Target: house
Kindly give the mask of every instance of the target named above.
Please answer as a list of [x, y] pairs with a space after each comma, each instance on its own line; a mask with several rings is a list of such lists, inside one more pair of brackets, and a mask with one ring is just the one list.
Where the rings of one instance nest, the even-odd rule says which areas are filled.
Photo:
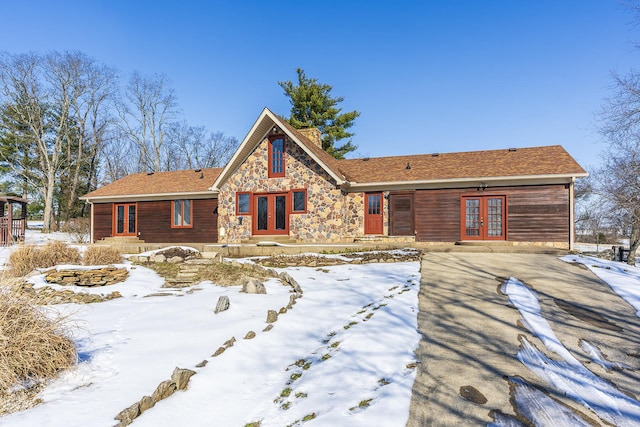
[[587, 176], [585, 170], [560, 146], [551, 146], [483, 151], [337, 160], [321, 149], [321, 133], [316, 129], [297, 130], [265, 107], [225, 168], [130, 175], [80, 198], [91, 204], [91, 240], [95, 242], [106, 237], [127, 236], [150, 242], [169, 243], [239, 243], [279, 238], [291, 242], [335, 243], [371, 239], [403, 243], [451, 243], [469, 241], [499, 241], [569, 248], [573, 241], [573, 186], [576, 178]]

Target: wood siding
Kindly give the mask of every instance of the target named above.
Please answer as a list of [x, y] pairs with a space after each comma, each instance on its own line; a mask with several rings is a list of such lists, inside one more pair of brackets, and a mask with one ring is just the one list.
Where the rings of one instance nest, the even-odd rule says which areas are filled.
[[413, 236], [415, 231], [414, 220], [413, 193], [391, 193], [389, 196], [389, 235], [394, 236]]
[[102, 203], [93, 205], [94, 212], [93, 217], [93, 236], [95, 242], [104, 238], [112, 236], [113, 212], [113, 203]]
[[[217, 199], [196, 199], [191, 201], [193, 205], [192, 228], [171, 228], [171, 211], [172, 205], [170, 200], [164, 201], [149, 201], [137, 203], [137, 228], [139, 238], [148, 243], [217, 243], [218, 237]], [[94, 239], [99, 240], [112, 235], [113, 203], [94, 204]]]
[[416, 241], [441, 242], [452, 242], [460, 240], [460, 195], [468, 190], [455, 189], [451, 190], [420, 190], [416, 191], [414, 198], [415, 223], [416, 233]]
[[453, 242], [461, 240], [460, 231], [461, 226], [460, 201], [462, 195], [505, 195], [507, 202], [507, 240], [517, 242], [569, 242], [569, 191], [563, 184], [538, 186], [490, 188], [480, 193], [477, 188], [434, 190], [417, 190], [415, 196], [414, 203], [416, 230], [416, 241], [435, 242]]
[[528, 241], [569, 242], [570, 225], [569, 220], [569, 190], [562, 185], [515, 189], [510, 193], [508, 199], [508, 235], [510, 241]]

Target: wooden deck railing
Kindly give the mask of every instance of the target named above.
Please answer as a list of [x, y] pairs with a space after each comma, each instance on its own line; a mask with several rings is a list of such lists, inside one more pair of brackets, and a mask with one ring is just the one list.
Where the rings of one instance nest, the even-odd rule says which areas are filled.
[[0, 246], [9, 246], [17, 242], [23, 241], [25, 236], [26, 223], [26, 219], [13, 219], [10, 225], [7, 217], [0, 217]]

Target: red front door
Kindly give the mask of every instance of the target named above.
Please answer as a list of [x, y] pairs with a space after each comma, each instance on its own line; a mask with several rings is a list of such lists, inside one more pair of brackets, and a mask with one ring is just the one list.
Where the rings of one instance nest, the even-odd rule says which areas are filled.
[[467, 197], [462, 197], [461, 216], [461, 221], [462, 225], [461, 230], [462, 240], [506, 240], [506, 217], [505, 212], [506, 204], [506, 200], [505, 196], [469, 196]]
[[289, 233], [288, 225], [289, 221], [288, 203], [287, 201], [288, 197], [287, 193], [270, 193], [266, 194], [257, 194], [253, 196], [253, 235], [285, 235]]
[[376, 234], [380, 235], [383, 234], [383, 198], [382, 193], [378, 192], [379, 193], [365, 193], [365, 201], [364, 230], [365, 234]]
[[137, 206], [134, 202], [130, 204], [114, 204], [114, 211], [113, 236], [137, 236]]

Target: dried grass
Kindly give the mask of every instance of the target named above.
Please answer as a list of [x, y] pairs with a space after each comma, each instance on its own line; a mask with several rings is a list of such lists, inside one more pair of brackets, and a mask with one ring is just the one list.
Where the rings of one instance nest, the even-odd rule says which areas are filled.
[[80, 253], [76, 248], [72, 248], [61, 242], [51, 242], [44, 246], [39, 246], [27, 245], [19, 247], [10, 254], [8, 262], [11, 274], [17, 277], [23, 276], [38, 268], [46, 268], [61, 264], [78, 264], [80, 260]]
[[107, 246], [89, 246], [86, 251], [83, 257], [83, 263], [86, 265], [98, 265], [119, 264], [123, 262], [123, 257], [121, 251], [117, 247]]
[[73, 342], [67, 335], [68, 320], [63, 317], [50, 317], [27, 296], [13, 294], [6, 288], [0, 287], [0, 392], [6, 392], [9, 388], [25, 382], [38, 382], [56, 376], [59, 371], [75, 364], [77, 360], [77, 354]]

